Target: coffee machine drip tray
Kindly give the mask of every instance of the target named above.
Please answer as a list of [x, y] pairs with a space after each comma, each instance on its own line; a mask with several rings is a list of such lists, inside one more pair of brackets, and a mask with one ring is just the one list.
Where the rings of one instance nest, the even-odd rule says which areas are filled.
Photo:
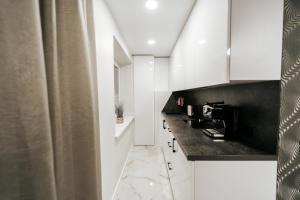
[[224, 130], [220, 129], [202, 129], [202, 132], [206, 135], [212, 138], [224, 138], [225, 134], [224, 136]]

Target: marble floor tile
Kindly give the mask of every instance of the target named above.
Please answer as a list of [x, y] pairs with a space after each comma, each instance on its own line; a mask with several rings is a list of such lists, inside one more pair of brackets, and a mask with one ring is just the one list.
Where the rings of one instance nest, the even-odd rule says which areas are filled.
[[166, 166], [164, 160], [163, 154], [161, 148], [156, 146], [134, 146], [130, 151], [127, 163], [125, 168], [115, 196], [114, 200], [173, 200], [173, 198], [169, 180], [168, 178]]

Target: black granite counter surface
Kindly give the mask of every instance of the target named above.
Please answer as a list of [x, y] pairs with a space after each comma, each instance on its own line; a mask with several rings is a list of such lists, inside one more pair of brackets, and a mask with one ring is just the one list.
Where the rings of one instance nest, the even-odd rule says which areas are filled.
[[168, 115], [163, 113], [163, 116], [182, 150], [186, 156], [188, 160], [194, 161], [199, 160], [230, 160], [234, 161], [243, 160], [259, 161], [268, 160], [277, 160], [277, 155], [268, 153], [251, 147], [241, 143], [237, 141], [232, 141], [226, 140], [222, 141], [213, 139], [203, 134], [200, 129], [195, 129], [191, 127], [183, 120], [188, 118], [184, 115]]

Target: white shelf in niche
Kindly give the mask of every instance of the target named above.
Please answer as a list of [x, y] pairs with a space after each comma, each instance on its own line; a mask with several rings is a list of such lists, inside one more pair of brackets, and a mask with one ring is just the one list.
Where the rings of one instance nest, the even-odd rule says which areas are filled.
[[133, 116], [124, 116], [124, 122], [121, 124], [117, 124], [116, 122], [115, 130], [115, 134], [114, 138], [116, 139], [121, 137], [121, 136], [125, 131], [129, 125], [133, 122], [134, 118]]

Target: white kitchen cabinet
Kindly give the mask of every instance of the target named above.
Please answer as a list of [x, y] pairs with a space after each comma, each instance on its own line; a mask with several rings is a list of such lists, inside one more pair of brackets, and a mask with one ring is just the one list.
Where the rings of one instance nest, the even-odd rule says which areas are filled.
[[187, 85], [187, 88], [192, 88], [227, 83], [229, 82], [228, 76], [229, 58], [227, 54], [227, 51], [229, 47], [229, 34], [230, 30], [229, 23], [229, 19], [230, 5], [228, 0], [202, 0], [197, 2], [185, 27], [186, 31], [191, 33], [186, 33], [187, 40], [190, 45], [188, 51], [190, 56], [189, 61], [189, 65], [185, 66], [189, 69], [188, 72], [187, 79], [191, 78], [192, 82]]
[[165, 92], [169, 91], [169, 84], [168, 80], [169, 80], [168, 76], [169, 70], [169, 58], [155, 58], [155, 66], [154, 70], [155, 84], [155, 92]]
[[162, 126], [163, 120], [161, 113], [168, 100], [171, 95], [171, 92], [167, 91], [159, 91], [155, 92], [155, 145], [162, 146], [162, 134], [161, 134], [163, 130]]
[[245, 200], [276, 200], [276, 183], [277, 161], [195, 161], [195, 200]]
[[162, 146], [168, 170], [169, 177], [174, 198], [174, 200], [242, 200], [276, 200], [276, 183], [277, 161], [226, 161], [221, 160], [203, 161], [188, 161], [182, 150], [176, 141], [173, 142], [174, 135], [168, 129], [167, 122], [166, 127], [162, 133]]
[[170, 181], [173, 194], [174, 200], [194, 200], [194, 162], [188, 161], [176, 141], [173, 135], [170, 131], [171, 131], [166, 124], [165, 126], [166, 128], [162, 130], [162, 146], [168, 171]]
[[154, 119], [154, 56], [134, 56], [134, 101], [135, 123], [135, 145], [154, 145], [155, 141], [154, 124], [155, 126]]
[[231, 21], [231, 50], [230, 73], [230, 79], [233, 80], [280, 80], [281, 73], [282, 41], [284, 0], [232, 0]]
[[196, 2], [188, 20], [175, 46], [171, 55], [170, 70], [170, 90], [175, 91], [241, 81], [280, 80], [281, 74], [282, 43], [283, 21], [283, 8], [284, 4], [283, 0], [202, 0]]
[[172, 92], [173, 91], [184, 90], [185, 88], [185, 68], [183, 64], [183, 56], [182, 51], [183, 53], [182, 46], [182, 42], [179, 40], [173, 51], [173, 53], [170, 57], [169, 79], [169, 86]]
[[163, 154], [164, 152], [164, 148], [165, 138], [164, 138], [166, 127], [166, 122], [163, 118], [161, 115], [161, 119], [159, 133], [157, 136], [158, 138], [158, 145], [162, 148]]
[[185, 28], [183, 31], [179, 40], [181, 43], [180, 49], [181, 48], [182, 50], [181, 57], [182, 63], [183, 68], [184, 66], [184, 76], [182, 80], [184, 87], [184, 89], [189, 88], [193, 88], [194, 84], [196, 81], [196, 74], [194, 70], [195, 66], [193, 65], [197, 64], [194, 62], [194, 55], [193, 57], [194, 52], [190, 50], [194, 49], [193, 48], [193, 43], [191, 39], [192, 37], [193, 39], [193, 34], [194, 32], [188, 29], [187, 30], [188, 22], [185, 26]]
[[197, 1], [185, 26], [177, 42], [171, 55], [170, 70], [170, 83], [172, 91], [188, 89], [212, 85], [227, 83], [229, 82], [228, 74], [229, 60], [227, 53], [229, 46], [229, 17], [230, 5], [228, 0], [200, 0], [202, 1]]
[[166, 162], [169, 171], [169, 175], [171, 178], [172, 174], [171, 171], [173, 163], [172, 164], [173, 157], [172, 159], [173, 154], [172, 149], [172, 144], [173, 136], [166, 128], [164, 136], [164, 144], [163, 149]]
[[162, 127], [161, 122], [162, 124], [162, 119], [161, 112], [165, 106], [172, 93], [169, 89], [169, 77], [168, 79], [169, 73], [169, 58], [155, 58], [154, 70], [155, 86], [155, 116], [155, 143], [156, 145], [160, 144], [161, 129]]
[[163, 120], [162, 126], [163, 128], [161, 129], [160, 140], [161, 141], [160, 144], [163, 151], [166, 163], [170, 162], [170, 158], [171, 152], [170, 148], [171, 148], [172, 135], [170, 134], [168, 126], [165, 120]]
[[174, 147], [175, 145], [175, 151], [177, 152], [173, 152], [173, 156], [171, 158], [172, 167], [170, 181], [173, 192], [174, 200], [194, 200], [194, 170], [194, 166], [195, 162], [189, 161], [186, 158], [184, 154], [179, 146], [175, 140]]

